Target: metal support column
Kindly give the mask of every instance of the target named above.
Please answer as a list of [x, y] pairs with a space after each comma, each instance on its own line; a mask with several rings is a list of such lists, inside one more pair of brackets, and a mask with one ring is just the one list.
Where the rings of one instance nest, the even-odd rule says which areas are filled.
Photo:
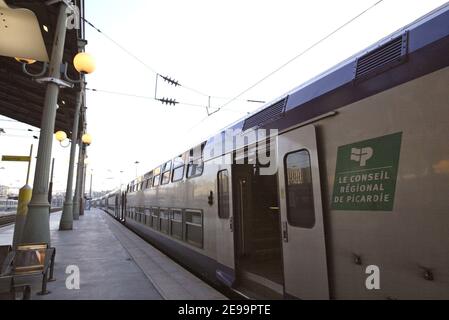
[[75, 192], [73, 200], [73, 219], [75, 220], [79, 220], [80, 214], [80, 197], [81, 191], [82, 175], [82, 171], [84, 164], [84, 149], [85, 149], [84, 145], [82, 141], [79, 141], [79, 153], [77, 170], [77, 174]]
[[70, 160], [67, 184], [65, 199], [63, 210], [60, 222], [59, 230], [72, 230], [73, 228], [73, 180], [75, 161], [77, 143], [76, 143], [78, 135], [79, 123], [79, 116], [81, 107], [83, 100], [84, 89], [85, 87], [84, 80], [81, 83], [81, 89], [79, 94], [77, 98], [76, 107], [72, 132], [72, 139], [70, 156]]
[[50, 230], [49, 225], [50, 205], [48, 202], [48, 189], [52, 147], [59, 91], [59, 85], [56, 83], [61, 77], [60, 67], [62, 62], [65, 44], [67, 15], [66, 10], [67, 6], [64, 2], [60, 2], [58, 18], [55, 33], [49, 70], [49, 76], [53, 81], [48, 82], [45, 97], [44, 107], [42, 116], [40, 137], [35, 174], [34, 181], [34, 185], [32, 198], [29, 204], [29, 210], [23, 232], [22, 243], [46, 243], [50, 244]]
[[81, 199], [80, 206], [80, 216], [82, 216], [84, 215], [85, 207], [85, 192], [86, 176], [87, 166], [88, 165], [84, 164], [82, 178], [83, 176], [82, 185]]

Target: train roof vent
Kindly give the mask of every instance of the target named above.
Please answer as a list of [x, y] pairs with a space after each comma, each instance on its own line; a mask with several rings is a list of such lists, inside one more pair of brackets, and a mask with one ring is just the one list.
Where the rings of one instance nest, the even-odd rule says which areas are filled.
[[388, 42], [363, 56], [358, 58], [355, 80], [362, 80], [377, 75], [406, 61], [408, 50], [408, 32], [405, 32], [404, 34]]
[[258, 113], [246, 119], [243, 127], [243, 131], [256, 127], [259, 127], [263, 125], [274, 121], [283, 117], [285, 113], [285, 109], [288, 101], [288, 97], [287, 97], [264, 109]]

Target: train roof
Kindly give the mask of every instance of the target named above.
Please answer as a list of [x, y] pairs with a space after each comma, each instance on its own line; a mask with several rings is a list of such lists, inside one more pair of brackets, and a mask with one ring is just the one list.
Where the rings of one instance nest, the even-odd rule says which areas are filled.
[[225, 129], [240, 129], [244, 131], [254, 128], [276, 129], [280, 130], [288, 128], [296, 124], [310, 120], [339, 108], [440, 69], [449, 65], [449, 2], [427, 14], [410, 24], [402, 28], [342, 62], [299, 86], [270, 103], [265, 105], [255, 112], [239, 120]]

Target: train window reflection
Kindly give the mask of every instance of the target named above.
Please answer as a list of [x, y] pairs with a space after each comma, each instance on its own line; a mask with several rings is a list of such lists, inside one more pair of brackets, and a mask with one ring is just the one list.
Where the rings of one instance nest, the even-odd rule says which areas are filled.
[[152, 227], [157, 230], [161, 229], [160, 228], [159, 219], [159, 213], [157, 208], [153, 208], [151, 211], [152, 221]]
[[172, 161], [168, 161], [163, 167], [162, 172], [162, 181], [161, 183], [162, 185], [167, 184], [170, 182], [170, 176], [172, 164]]
[[155, 187], [159, 186], [160, 182], [160, 175], [158, 175], [154, 177], [153, 182], [153, 186]]
[[285, 159], [285, 172], [287, 192], [287, 216], [289, 224], [293, 226], [310, 229], [314, 227], [315, 223], [315, 218], [313, 192], [312, 176], [310, 155], [307, 150], [302, 150], [288, 154]]
[[160, 209], [160, 231], [166, 234], [169, 234], [169, 225], [170, 213], [168, 209]]
[[204, 164], [202, 160], [199, 160], [189, 163], [187, 173], [187, 178], [191, 178], [201, 176], [203, 172], [204, 168]]
[[172, 175], [172, 182], [175, 182], [183, 180], [185, 168], [184, 159], [180, 156], [176, 158], [175, 158], [173, 162], [173, 167], [174, 167]]
[[185, 215], [185, 237], [187, 242], [195, 246], [202, 248], [203, 246], [203, 221], [202, 212], [196, 211], [190, 211], [186, 210]]
[[230, 215], [229, 198], [229, 177], [228, 170], [223, 170], [218, 173], [218, 212], [219, 218], [226, 219], [228, 219]]
[[180, 210], [175, 209], [172, 211], [171, 218], [170, 227], [171, 231], [171, 235], [175, 238], [180, 239], [178, 240], [183, 240], [183, 232], [182, 221], [183, 223], [182, 215], [182, 211]]

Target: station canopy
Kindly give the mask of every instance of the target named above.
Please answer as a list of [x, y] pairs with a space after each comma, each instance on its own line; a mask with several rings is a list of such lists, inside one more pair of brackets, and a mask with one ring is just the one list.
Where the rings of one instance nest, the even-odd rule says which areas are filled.
[[[12, 57], [0, 53], [0, 115], [40, 128], [43, 111], [46, 88], [46, 84], [40, 84], [24, 73], [21, 64]], [[44, 44], [41, 51], [46, 52], [48, 57], [51, 57], [52, 48], [59, 9], [58, 1], [38, 0], [0, 0], [0, 36], [2, 31], [9, 32], [19, 24], [20, 20], [16, 14], [21, 12], [27, 14], [27, 10], [21, 10], [18, 8], [30, 9], [37, 19], [32, 19], [36, 25], [39, 24], [40, 31]], [[77, 83], [74, 88], [65, 88], [60, 90], [58, 103], [59, 107], [56, 118], [55, 131], [63, 130], [71, 137], [77, 96], [81, 88]], [[72, 63], [74, 57], [78, 52], [78, 41], [84, 38], [84, 24], [81, 20], [79, 29], [67, 29], [63, 62], [68, 62], [68, 76], [73, 79], [79, 79], [79, 76]], [[36, 63], [26, 66], [31, 73], [37, 73], [41, 71], [45, 60], [45, 54]], [[84, 6], [84, 0], [77, 0], [73, 3], [79, 7], [81, 16], [83, 16]], [[23, 45], [19, 42], [31, 35], [25, 32], [17, 39], [17, 46]], [[0, 52], [7, 52], [6, 46], [11, 44], [12, 39], [8, 43], [0, 44]], [[39, 34], [33, 34], [33, 38], [39, 38]], [[18, 57], [22, 59], [31, 57]]]

